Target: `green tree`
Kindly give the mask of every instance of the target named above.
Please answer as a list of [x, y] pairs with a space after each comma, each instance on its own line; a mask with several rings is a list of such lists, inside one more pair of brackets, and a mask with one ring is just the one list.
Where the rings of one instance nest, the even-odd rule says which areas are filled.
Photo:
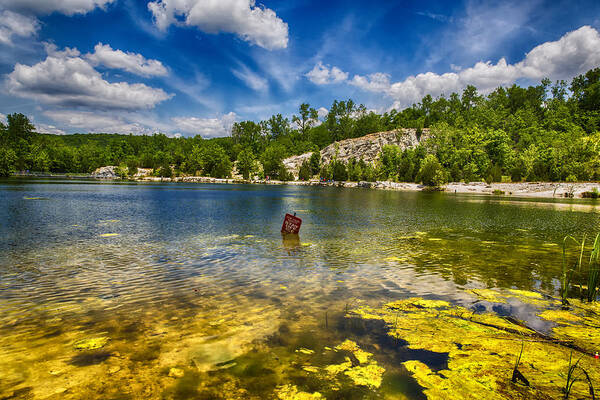
[[319, 151], [315, 151], [311, 154], [310, 161], [309, 159], [312, 175], [315, 175], [319, 173], [320, 169], [320, 153]]
[[311, 127], [317, 123], [318, 119], [318, 112], [307, 103], [302, 103], [299, 107], [299, 115], [294, 115], [292, 118], [292, 122], [296, 123], [300, 131], [302, 139], [308, 139], [308, 132]]
[[15, 172], [16, 172], [15, 165], [17, 157], [14, 151], [10, 148], [4, 147], [0, 147], [0, 176], [4, 177], [9, 176]]
[[305, 160], [301, 165], [299, 169], [299, 180], [307, 181], [311, 179], [312, 177], [312, 169], [309, 161]]
[[268, 176], [273, 179], [278, 179], [280, 174], [284, 168], [282, 161], [286, 156], [286, 150], [282, 144], [276, 143], [271, 143], [265, 150], [263, 154], [261, 159], [265, 176]]
[[238, 154], [237, 163], [237, 169], [242, 175], [244, 179], [249, 179], [254, 171], [253, 171], [256, 158], [255, 158], [254, 154], [250, 148], [245, 148]]

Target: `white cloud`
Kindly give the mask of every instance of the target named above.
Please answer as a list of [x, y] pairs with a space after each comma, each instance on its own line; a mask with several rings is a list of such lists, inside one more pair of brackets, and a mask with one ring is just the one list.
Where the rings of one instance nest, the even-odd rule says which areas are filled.
[[71, 131], [86, 133], [90, 132], [107, 133], [116, 133], [127, 134], [131, 133], [139, 135], [148, 134], [152, 134], [160, 130], [142, 123], [135, 121], [136, 116], [125, 114], [105, 113], [84, 111], [62, 110], [50, 110], [42, 113]]
[[99, 42], [94, 48], [94, 53], [87, 54], [86, 57], [93, 65], [103, 65], [109, 68], [117, 69], [121, 69], [131, 73], [146, 77], [155, 76], [164, 76], [168, 74], [167, 70], [159, 60], [147, 59], [140, 54], [129, 52], [124, 52], [120, 50], [113, 50], [110, 45], [105, 45]]
[[194, 26], [207, 33], [216, 34], [220, 32], [234, 33], [244, 40], [270, 50], [286, 48], [288, 43], [288, 25], [279, 18], [274, 11], [263, 6], [256, 6], [254, 0], [157, 0], [147, 4], [153, 15], [155, 23], [159, 29], [165, 30], [172, 24], [181, 24], [189, 26]]
[[47, 46], [48, 55], [45, 60], [31, 66], [16, 64], [14, 70], [8, 75], [7, 86], [10, 93], [16, 96], [38, 100], [44, 103], [64, 106], [131, 110], [152, 108], [157, 104], [173, 97], [159, 88], [154, 88], [138, 83], [132, 84], [125, 82], [110, 83], [102, 78], [101, 74], [87, 61], [81, 57], [78, 49], [67, 49], [58, 52], [54, 46]]
[[329, 112], [329, 110], [328, 109], [324, 107], [321, 107], [317, 109], [318, 118], [325, 118]]
[[231, 127], [238, 117], [234, 112], [230, 112], [217, 118], [178, 117], [172, 118], [175, 123], [177, 128], [183, 132], [188, 134], [195, 135], [199, 134], [204, 137], [220, 137], [229, 135], [231, 132]]
[[49, 14], [53, 12], [59, 12], [67, 15], [84, 14], [98, 7], [103, 8], [115, 0], [0, 0], [0, 8], [8, 9], [24, 13], [45, 14]]
[[337, 67], [331, 67], [328, 65], [324, 65], [320, 60], [312, 70], [304, 75], [312, 82], [318, 85], [330, 84], [335, 83], [339, 83], [345, 81], [348, 77], [348, 73], [343, 71]]
[[26, 16], [12, 12], [12, 11], [5, 10], [0, 12], [0, 42], [8, 45], [12, 45], [12, 37], [15, 36], [28, 37], [34, 35], [39, 28], [39, 23], [36, 18]]
[[53, 125], [45, 124], [35, 124], [37, 133], [48, 134], [63, 135], [67, 133], [64, 130], [60, 129]]
[[6, 124], [7, 122], [6, 115], [1, 113], [0, 114], [0, 122]]
[[388, 74], [380, 73], [375, 73], [368, 76], [355, 75], [348, 83], [364, 90], [379, 93], [383, 93], [395, 100], [395, 107], [406, 106], [419, 101], [427, 94], [434, 96], [460, 91], [468, 85], [474, 85], [483, 93], [488, 93], [497, 87], [509, 85], [520, 79], [540, 80], [545, 77], [552, 79], [569, 79], [590, 69], [600, 65], [600, 33], [590, 26], [583, 26], [577, 30], [566, 34], [557, 41], [540, 44], [527, 53], [523, 60], [515, 64], [509, 64], [503, 57], [495, 64], [489, 62], [478, 62], [472, 67], [453, 72], [438, 74], [431, 72], [424, 73], [408, 77], [404, 81], [392, 83]]
[[240, 64], [240, 69], [232, 69], [232, 73], [239, 79], [244, 82], [247, 86], [257, 91], [263, 91], [268, 88], [268, 84], [267, 80], [261, 77], [257, 74], [249, 69], [246, 65]]

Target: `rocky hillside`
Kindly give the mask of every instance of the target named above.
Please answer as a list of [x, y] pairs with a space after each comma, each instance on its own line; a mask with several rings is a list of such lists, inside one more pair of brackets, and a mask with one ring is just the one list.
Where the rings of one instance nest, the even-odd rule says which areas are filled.
[[[357, 160], [362, 159], [366, 162], [373, 162], [377, 159], [384, 145], [397, 145], [402, 149], [411, 148], [417, 146], [423, 138], [429, 134], [429, 129], [423, 129], [421, 139], [417, 138], [417, 134], [415, 129], [404, 129], [375, 133], [356, 138], [348, 139], [333, 143], [321, 150], [321, 164], [330, 162], [337, 155], [337, 159], [346, 163], [353, 157]], [[285, 167], [297, 177], [300, 166], [304, 161], [309, 159], [312, 153], [306, 153], [298, 156], [293, 156], [283, 160]]]

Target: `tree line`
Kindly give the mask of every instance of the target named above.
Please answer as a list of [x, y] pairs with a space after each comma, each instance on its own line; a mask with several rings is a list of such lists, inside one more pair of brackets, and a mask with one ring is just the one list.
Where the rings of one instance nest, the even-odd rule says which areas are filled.
[[[118, 165], [123, 174], [136, 172], [138, 167], [153, 168], [155, 175], [168, 176], [185, 174], [227, 177], [231, 175], [233, 164], [245, 178], [257, 176], [286, 180], [293, 179], [282, 163], [283, 158], [312, 151], [314, 155], [300, 168], [300, 179], [320, 178], [339, 180], [390, 180], [439, 184], [449, 181], [491, 181], [512, 180], [577, 181], [600, 180], [600, 68], [595, 68], [567, 82], [543, 80], [539, 85], [500, 87], [486, 95], [481, 95], [473, 85], [461, 92], [435, 98], [425, 95], [420, 102], [402, 110], [393, 110], [379, 114], [349, 100], [333, 102], [327, 114], [319, 118], [317, 110], [306, 103], [300, 105], [296, 114], [290, 120], [279, 113], [264, 121], [243, 121], [234, 123], [230, 137], [203, 139], [200, 134], [187, 138], [170, 138], [163, 134], [148, 136], [105, 134], [50, 135], [37, 133], [28, 118], [22, 114], [7, 115], [7, 125], [0, 123], [0, 176], [26, 170], [68, 173], [89, 172], [106, 165]], [[336, 141], [400, 128], [414, 128], [418, 134], [429, 127], [429, 133], [416, 148], [403, 150], [394, 146], [386, 146], [375, 164], [357, 158], [344, 163], [335, 159], [327, 165], [320, 165], [318, 151]]]

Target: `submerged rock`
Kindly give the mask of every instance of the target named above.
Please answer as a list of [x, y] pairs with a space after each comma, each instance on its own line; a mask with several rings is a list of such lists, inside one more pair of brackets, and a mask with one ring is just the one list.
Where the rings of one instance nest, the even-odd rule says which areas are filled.
[[80, 350], [91, 350], [101, 348], [106, 345], [109, 340], [109, 337], [99, 337], [95, 338], [91, 338], [83, 339], [78, 341], [73, 344], [74, 348]]

